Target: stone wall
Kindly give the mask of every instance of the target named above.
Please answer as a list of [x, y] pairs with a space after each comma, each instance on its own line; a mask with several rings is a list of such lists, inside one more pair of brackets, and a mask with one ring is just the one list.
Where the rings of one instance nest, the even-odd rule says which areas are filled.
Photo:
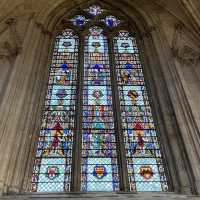
[[[177, 193], [188, 194], [200, 194], [200, 114], [200, 34], [200, 18], [198, 10], [200, 3], [196, 0], [142, 0], [90, 1], [78, 0], [74, 1], [62, 0], [1, 0], [0, 9], [0, 121], [0, 188], [1, 194], [14, 193], [23, 193], [29, 190], [28, 187], [31, 173], [32, 161], [34, 154], [35, 143], [40, 124], [41, 111], [48, 77], [48, 61], [50, 57], [50, 51], [54, 37], [55, 28], [61, 19], [74, 11], [77, 7], [87, 4], [96, 2], [114, 8], [129, 18], [131, 24], [137, 29], [138, 39], [145, 68], [144, 72], [147, 80], [149, 90], [152, 95], [152, 102], [159, 127], [164, 150], [171, 178], [172, 190]], [[31, 199], [31, 197], [21, 197], [17, 198]]]
[[0, 197], [0, 200], [37, 200], [63, 200], [67, 199], [76, 200], [89, 200], [87, 199], [94, 200], [132, 200], [181, 200], [199, 200], [200, 196], [188, 195], [179, 195], [172, 193], [150, 193], [145, 193], [134, 194], [126, 193], [90, 193], [86, 194], [82, 193], [62, 194], [47, 194], [27, 195], [15, 195], [4, 197]]

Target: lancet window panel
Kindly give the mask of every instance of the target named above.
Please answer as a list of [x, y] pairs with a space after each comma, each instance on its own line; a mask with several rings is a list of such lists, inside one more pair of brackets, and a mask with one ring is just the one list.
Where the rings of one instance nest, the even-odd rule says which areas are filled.
[[111, 85], [110, 70], [107, 38], [102, 33], [102, 29], [98, 27], [92, 27], [90, 30], [90, 34], [85, 39], [84, 68], [83, 110], [83, 117], [82, 162], [82, 169], [81, 173], [82, 183], [82, 191], [119, 191], [119, 181], [116, 146], [116, 134], [114, 128], [113, 107]]
[[78, 37], [74, 35], [72, 30], [67, 30], [56, 37], [55, 47], [54, 48], [52, 62], [49, 70], [50, 70], [48, 86], [43, 114], [41, 127], [33, 171], [31, 187], [31, 192], [57, 192], [70, 191], [71, 183], [72, 161], [72, 150], [74, 133], [76, 93], [77, 77], [78, 53]]
[[[97, 191], [120, 191], [128, 185], [130, 192], [151, 191], [168, 191], [168, 181], [165, 171], [165, 165], [163, 161], [158, 133], [155, 126], [148, 94], [143, 74], [143, 67], [140, 60], [136, 39], [126, 30], [119, 31], [124, 20], [106, 11], [98, 5], [94, 5], [66, 20], [80, 35], [76, 35], [72, 29], [66, 29], [60, 34], [56, 38], [49, 74], [48, 86], [37, 147], [32, 176], [31, 187], [31, 192], [68, 192], [76, 188], [80, 191], [86, 192]], [[84, 16], [84, 12], [89, 13]]]
[[131, 37], [127, 31], [120, 31], [117, 37], [114, 37], [114, 48], [116, 68], [121, 112], [122, 125], [124, 140], [124, 144], [126, 152], [126, 156], [129, 182], [131, 191], [167, 191], [168, 189], [167, 181], [160, 149], [160, 145], [157, 134], [153, 118], [148, 95], [146, 88], [141, 64], [139, 56], [139, 52], [135, 38]]

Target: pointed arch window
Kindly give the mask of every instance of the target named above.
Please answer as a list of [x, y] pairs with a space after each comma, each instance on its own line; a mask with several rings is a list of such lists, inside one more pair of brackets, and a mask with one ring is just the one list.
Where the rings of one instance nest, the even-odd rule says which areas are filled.
[[168, 184], [158, 135], [153, 117], [146, 87], [136, 39], [123, 25], [125, 20], [110, 14], [108, 10], [102, 9], [99, 5], [94, 5], [64, 21], [66, 26], [64, 31], [57, 33], [49, 75], [48, 87], [42, 119], [42, 123], [38, 141], [32, 176], [31, 187], [31, 192], [53, 192], [84, 191], [168, 191]]

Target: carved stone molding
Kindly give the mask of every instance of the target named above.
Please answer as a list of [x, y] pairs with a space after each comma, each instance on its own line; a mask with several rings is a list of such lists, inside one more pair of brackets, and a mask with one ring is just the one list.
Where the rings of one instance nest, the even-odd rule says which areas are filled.
[[182, 37], [183, 26], [184, 25], [180, 23], [176, 23], [174, 26], [174, 32], [172, 42], [172, 48], [171, 46], [172, 52], [174, 57], [178, 57], [178, 54], [179, 50]]
[[17, 48], [18, 47], [22, 46], [22, 41], [20, 37], [19, 32], [17, 30], [17, 19], [13, 18], [8, 19], [6, 22], [9, 26], [11, 35], [12, 42], [14, 42], [14, 44]]
[[145, 31], [142, 33], [141, 34], [141, 38], [139, 39], [144, 40], [142, 39], [147, 38], [151, 37], [152, 32], [156, 31], [158, 28], [158, 26], [150, 26], [148, 27], [147, 27]]

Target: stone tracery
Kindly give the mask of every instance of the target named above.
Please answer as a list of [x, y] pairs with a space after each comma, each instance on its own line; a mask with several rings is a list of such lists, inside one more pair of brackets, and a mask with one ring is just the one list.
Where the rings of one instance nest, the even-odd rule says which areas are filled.
[[[190, 148], [190, 144], [197, 149], [196, 143], [199, 141], [195, 135], [198, 131], [196, 128], [196, 123], [198, 118], [194, 107], [195, 98], [190, 99], [189, 104], [185, 104], [188, 100], [188, 92], [186, 87], [182, 88], [176, 86], [183, 82], [188, 77], [183, 77], [181, 73], [176, 74], [176, 80], [173, 79], [169, 81], [168, 77], [173, 77], [175, 73], [167, 72], [170, 68], [174, 68], [176, 72], [175, 67], [179, 68], [179, 66], [173, 64], [173, 59], [168, 55], [169, 49], [165, 38], [162, 34], [164, 31], [167, 35], [170, 31], [170, 29], [166, 31], [165, 27], [172, 26], [166, 22], [168, 17], [174, 22], [176, 17], [171, 17], [164, 8], [162, 11], [163, 16], [162, 17], [163, 25], [157, 23], [156, 30], [150, 33], [147, 39], [143, 37], [144, 48], [147, 48], [146, 52], [157, 52], [157, 55], [161, 63], [157, 62], [155, 54], [153, 57], [148, 55], [149, 60], [153, 60], [150, 65], [154, 77], [155, 76], [154, 67], [158, 72], [160, 67], [163, 71], [166, 85], [160, 91], [157, 87], [158, 93], [158, 101], [162, 111], [160, 114], [164, 113], [164, 121], [167, 121], [167, 128], [169, 130], [169, 134], [173, 135], [174, 141], [169, 139], [172, 151], [167, 154], [170, 161], [169, 166], [173, 163], [176, 167], [175, 174], [170, 166], [170, 173], [171, 171], [175, 191], [188, 192], [189, 194], [191, 187], [193, 192], [199, 190], [194, 184], [198, 185], [198, 173], [195, 177], [191, 174], [199, 167], [195, 163], [191, 164], [195, 157], [194, 150]], [[30, 18], [28, 31], [27, 34], [22, 37], [25, 41], [24, 46], [26, 47], [26, 51], [21, 53], [18, 57], [17, 62], [12, 65], [13, 73], [16, 73], [15, 70], [25, 73], [28, 81], [29, 74], [29, 70], [32, 70], [32, 75], [37, 71], [42, 74], [43, 78], [46, 77], [46, 73], [43, 67], [46, 63], [45, 58], [47, 55], [47, 50], [50, 43], [50, 38], [41, 34], [39, 29], [34, 25], [35, 20], [39, 21], [46, 30], [51, 30], [52, 33], [55, 26], [55, 22], [68, 10], [72, 10], [70, 8], [75, 7], [75, 5], [62, 3], [65, 1], [61, 1], [49, 6], [47, 2], [42, 11], [35, 11], [38, 13], [37, 17]], [[12, 83], [13, 90], [8, 85], [8, 89], [3, 98], [1, 110], [4, 114], [2, 121], [2, 127], [6, 127], [6, 129], [2, 129], [2, 136], [9, 130], [9, 135], [14, 137], [16, 130], [14, 127], [20, 127], [25, 126], [24, 131], [18, 132], [16, 143], [20, 141], [21, 146], [16, 146], [16, 152], [24, 152], [24, 149], [29, 149], [24, 146], [30, 142], [30, 133], [35, 132], [33, 127], [28, 119], [24, 120], [23, 116], [17, 117], [20, 112], [20, 104], [24, 102], [30, 102], [29, 109], [34, 110], [35, 106], [40, 104], [35, 100], [37, 91], [32, 87], [30, 79], [28, 86], [26, 81], [23, 77], [15, 76], [15, 82], [12, 78], [9, 83]], [[25, 176], [25, 183], [22, 189], [22, 180], [24, 176], [26, 167], [22, 158], [27, 157], [27, 153], [23, 156], [19, 153], [17, 161], [15, 158], [16, 153], [14, 152], [10, 161], [10, 165], [7, 165], [8, 159], [5, 159], [2, 167], [1, 165], [1, 178], [2, 186], [4, 193], [11, 192], [18, 192], [19, 190], [26, 190], [27, 184], [27, 176]], [[136, 20], [137, 24], [140, 28], [141, 33], [145, 32], [146, 28], [141, 27], [145, 24], [146, 27], [152, 25], [156, 15], [151, 15], [151, 7], [147, 9], [143, 7], [142, 3], [138, 4], [140, 2], [133, 1], [127, 6], [125, 1], [123, 5], [118, 2], [113, 2], [113, 6], [119, 7], [123, 10], [126, 6], [126, 13], [132, 18]], [[178, 120], [178, 127], [181, 129], [180, 134], [183, 141], [177, 146], [183, 146], [182, 152], [180, 153], [176, 147], [177, 145], [176, 141], [179, 134], [176, 130], [174, 123], [171, 130], [168, 119], [168, 117], [172, 115], [167, 113], [173, 113], [173, 117]], [[172, 105], [176, 107], [170, 111], [168, 102], [167, 104], [160, 94], [164, 91], [169, 91], [169, 98], [166, 92], [164, 96], [172, 100]], [[11, 141], [7, 141], [6, 146], [2, 143], [2, 155], [9, 154]], [[21, 88], [21, 91], [17, 91], [17, 93], [22, 101], [14, 102], [14, 98], [7, 98], [9, 90], [9, 97], [13, 97], [16, 88]], [[37, 83], [37, 88], [39, 88], [39, 94], [42, 90], [40, 84], [42, 82], [39, 77], [32, 76], [33, 83]], [[184, 171], [186, 167], [180, 167], [183, 166], [187, 166], [192, 165], [190, 172], [192, 181], [188, 181], [187, 176]], [[32, 121], [37, 116], [34, 111], [28, 114], [28, 107], [24, 107], [24, 116], [33, 116]], [[32, 102], [28, 100], [30, 95], [25, 89], [25, 85], [32, 89]], [[12, 108], [8, 118], [7, 117], [7, 105], [9, 105], [11, 109], [13, 106], [19, 111], [15, 113], [15, 109]], [[187, 25], [186, 19], [178, 12], [173, 15], [183, 19], [183, 20]], [[198, 91], [188, 85], [187, 86], [192, 89], [190, 91], [192, 94], [195, 90], [195, 97]], [[172, 80], [174, 87], [179, 93], [174, 92], [173, 87], [169, 85]], [[165, 5], [172, 14], [174, 12], [166, 3]], [[161, 127], [166, 125], [161, 119], [158, 124], [162, 124]], [[12, 121], [12, 128], [8, 128], [10, 120]], [[162, 87], [158, 79], [154, 81]], [[177, 113], [184, 111], [181, 117]], [[157, 73], [161, 79], [164, 80], [161, 74]], [[144, 13], [148, 13], [149, 17], [145, 17]], [[29, 59], [34, 55], [34, 65], [32, 59]], [[161, 104], [168, 108], [164, 110]], [[31, 49], [27, 48], [27, 41], [29, 41], [28, 45]], [[192, 138], [195, 137], [195, 142], [192, 142]], [[19, 125], [17, 126], [18, 119], [20, 119]], [[186, 155], [191, 155], [188, 160]], [[11, 166], [16, 166], [14, 171]], [[76, 6], [81, 2], [77, 1]], [[10, 6], [10, 10], [14, 8], [14, 7]], [[138, 10], [141, 14], [136, 14]], [[198, 77], [198, 73], [193, 75]], [[186, 97], [182, 94], [186, 92]], [[4, 142], [8, 139], [4, 137]], [[66, 6], [65, 11], [62, 7]], [[166, 59], [162, 58], [165, 54]], [[138, 20], [138, 16], [140, 16], [140, 20]], [[34, 43], [30, 42], [34, 39]], [[190, 138], [186, 137], [190, 134]], [[171, 160], [171, 156], [175, 158]], [[27, 166], [31, 166], [30, 162]], [[37, 53], [34, 52], [37, 48]], [[22, 81], [24, 86], [21, 86]], [[194, 120], [191, 115], [194, 115]], [[190, 30], [193, 29], [189, 26]], [[43, 54], [41, 51], [43, 48]], [[33, 70], [33, 66], [36, 68]], [[190, 68], [192, 74], [192, 68]], [[26, 93], [26, 96], [22, 95]], [[177, 98], [173, 98], [174, 95]], [[7, 119], [6, 123], [4, 119]], [[8, 166], [8, 170], [5, 166]], [[184, 129], [189, 126], [186, 130]], [[42, 56], [37, 56], [39, 54]], [[184, 118], [185, 116], [189, 117]], [[191, 33], [193, 35], [192, 30]], [[25, 63], [25, 67], [23, 67]], [[154, 89], [158, 86], [154, 87]], [[184, 104], [184, 106], [180, 108]], [[183, 154], [183, 158], [181, 154]]]

